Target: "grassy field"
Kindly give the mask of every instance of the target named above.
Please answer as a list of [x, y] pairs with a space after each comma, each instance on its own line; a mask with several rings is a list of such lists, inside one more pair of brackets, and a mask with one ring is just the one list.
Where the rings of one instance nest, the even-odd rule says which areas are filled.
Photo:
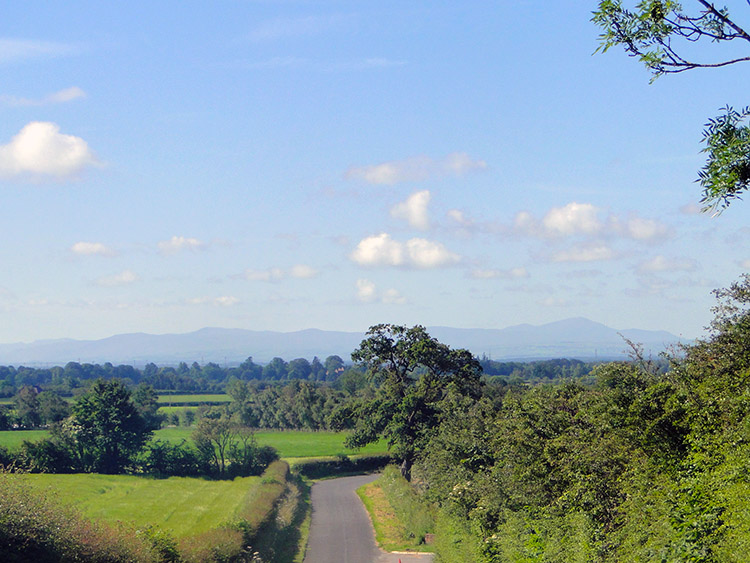
[[24, 440], [31, 442], [35, 442], [49, 435], [49, 432], [45, 430], [20, 430], [18, 431], [0, 431], [0, 445], [11, 451], [19, 448]]
[[28, 474], [21, 477], [35, 487], [48, 490], [64, 504], [74, 504], [86, 517], [113, 522], [118, 521], [140, 527], [153, 524], [172, 533], [176, 537], [183, 537], [203, 532], [231, 519], [242, 507], [261, 481], [260, 477], [237, 478], [232, 481], [217, 481], [189, 478], [172, 477], [167, 479], [153, 479], [135, 476], [86, 474], [67, 475]]
[[[333, 432], [274, 431], [276, 432], [256, 432], [256, 441], [261, 445], [270, 445], [277, 449], [281, 458], [300, 458], [334, 456], [341, 454], [372, 454], [385, 453], [388, 449], [384, 440], [367, 446], [357, 451], [344, 448], [343, 444], [346, 434]], [[35, 430], [17, 431], [0, 431], [0, 445], [12, 451], [20, 447], [23, 440], [34, 442], [48, 435], [48, 431], [40, 430]], [[171, 427], [158, 430], [154, 434], [154, 438], [171, 442], [190, 441], [193, 428], [177, 427]]]

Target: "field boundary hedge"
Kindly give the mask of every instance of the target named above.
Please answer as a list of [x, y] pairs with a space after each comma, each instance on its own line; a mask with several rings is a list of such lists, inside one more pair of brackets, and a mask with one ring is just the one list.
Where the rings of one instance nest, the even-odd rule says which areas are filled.
[[378, 454], [376, 455], [363, 455], [349, 456], [345, 455], [306, 459], [295, 462], [291, 468], [293, 472], [310, 479], [319, 479], [347, 474], [368, 473], [382, 470], [393, 460], [389, 454]]

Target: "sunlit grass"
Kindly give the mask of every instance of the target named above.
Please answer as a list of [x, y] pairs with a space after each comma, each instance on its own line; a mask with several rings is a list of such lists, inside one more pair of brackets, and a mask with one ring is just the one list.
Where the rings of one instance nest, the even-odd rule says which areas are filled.
[[29, 474], [22, 477], [33, 486], [50, 490], [62, 503], [75, 505], [86, 517], [112, 522], [124, 522], [138, 527], [156, 525], [179, 537], [197, 534], [216, 527], [220, 524], [228, 521], [240, 510], [248, 497], [261, 482], [261, 477], [236, 478], [232, 481], [218, 481], [179, 477], [171, 477], [167, 479], [154, 479], [136, 476], [87, 474], [65, 475]]
[[[387, 452], [387, 446], [384, 440], [369, 445], [358, 450], [347, 449], [343, 446], [347, 433], [322, 431], [317, 432], [295, 431], [260, 431], [254, 434], [259, 445], [270, 445], [278, 451], [281, 458], [301, 458], [335, 456], [341, 454], [349, 455], [356, 454], [378, 454]], [[23, 440], [35, 442], [49, 435], [49, 431], [41, 430], [15, 430], [13, 431], [0, 431], [0, 445], [11, 451], [16, 450], [20, 447]], [[178, 427], [171, 427], [158, 430], [154, 434], [154, 439], [178, 443], [184, 440], [190, 442], [194, 428]]]

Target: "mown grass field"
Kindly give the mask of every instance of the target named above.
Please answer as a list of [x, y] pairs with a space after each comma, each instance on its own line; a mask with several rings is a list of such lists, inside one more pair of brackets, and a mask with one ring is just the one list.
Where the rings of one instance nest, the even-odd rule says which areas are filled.
[[[375, 454], [387, 452], [387, 446], [384, 440], [357, 450], [345, 449], [344, 444], [346, 433], [329, 432], [279, 431], [272, 432], [257, 432], [255, 436], [257, 441], [260, 445], [269, 445], [275, 448], [282, 459], [335, 456], [341, 454]], [[0, 445], [12, 451], [19, 448], [23, 440], [34, 442], [48, 435], [46, 430], [30, 430], [22, 431], [0, 431]], [[170, 427], [158, 430], [154, 434], [153, 438], [173, 442], [190, 441], [193, 428], [177, 427]]]
[[192, 478], [173, 477], [166, 479], [155, 479], [136, 476], [87, 474], [63, 475], [30, 474], [19, 476], [33, 486], [58, 498], [61, 503], [76, 506], [86, 517], [112, 522], [122, 522], [138, 527], [156, 525], [177, 537], [194, 535], [216, 527], [222, 523], [229, 521], [247, 503], [261, 482], [261, 477], [236, 478], [232, 481], [217, 481]]

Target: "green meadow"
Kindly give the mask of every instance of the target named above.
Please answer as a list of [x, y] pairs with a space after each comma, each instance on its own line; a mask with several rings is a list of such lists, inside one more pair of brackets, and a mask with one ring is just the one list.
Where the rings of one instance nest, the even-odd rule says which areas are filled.
[[122, 522], [138, 527], [156, 525], [177, 537], [184, 537], [204, 532], [232, 519], [242, 507], [250, 502], [256, 487], [261, 484], [261, 477], [237, 478], [231, 481], [219, 481], [178, 477], [155, 479], [138, 476], [118, 475], [82, 474], [68, 475], [29, 474], [20, 476], [33, 487], [46, 490], [62, 503], [76, 506], [86, 517], [111, 522]]
[[[335, 456], [341, 454], [375, 454], [387, 452], [387, 443], [383, 440], [369, 445], [359, 450], [348, 449], [343, 446], [347, 433], [320, 431], [313, 432], [301, 431], [260, 431], [254, 434], [259, 445], [272, 445], [279, 453], [280, 457], [284, 459]], [[12, 451], [19, 448], [24, 440], [35, 442], [48, 435], [46, 430], [14, 430], [12, 431], [0, 431], [0, 445]], [[193, 429], [182, 427], [168, 427], [154, 432], [154, 439], [172, 442], [190, 441]]]

